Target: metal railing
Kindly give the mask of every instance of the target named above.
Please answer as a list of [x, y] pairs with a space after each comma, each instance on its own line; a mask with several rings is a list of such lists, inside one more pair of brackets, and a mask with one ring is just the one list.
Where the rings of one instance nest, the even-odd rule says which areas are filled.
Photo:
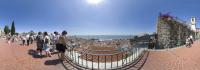
[[125, 67], [123, 66], [128, 65], [132, 63], [137, 59], [141, 56], [139, 55], [143, 55], [145, 50], [147, 49], [145, 48], [132, 47], [132, 48], [128, 49], [130, 50], [122, 51], [117, 53], [109, 54], [95, 54], [88, 52], [81, 52], [71, 49], [73, 50], [67, 50], [65, 54], [65, 55], [67, 58], [69, 60], [74, 64], [80, 67], [87, 69], [115, 69]]

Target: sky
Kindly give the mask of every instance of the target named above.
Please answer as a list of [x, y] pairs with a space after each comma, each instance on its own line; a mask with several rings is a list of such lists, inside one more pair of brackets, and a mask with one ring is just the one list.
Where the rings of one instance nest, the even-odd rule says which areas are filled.
[[0, 28], [3, 29], [5, 25], [11, 25], [12, 21], [14, 20], [17, 32], [28, 32], [32, 30], [36, 32], [41, 31], [45, 31], [52, 32], [56, 31], [60, 32], [65, 29], [71, 35], [132, 35], [144, 33], [149, 33], [156, 32], [156, 26], [157, 18], [160, 12], [164, 13], [168, 13], [168, 12], [172, 15], [177, 17], [185, 21], [190, 21], [191, 16], [195, 16], [197, 19], [197, 26], [199, 26], [198, 21], [200, 17], [200, 0], [104, 0], [100, 3], [95, 5], [87, 2], [87, 0], [0, 0]]

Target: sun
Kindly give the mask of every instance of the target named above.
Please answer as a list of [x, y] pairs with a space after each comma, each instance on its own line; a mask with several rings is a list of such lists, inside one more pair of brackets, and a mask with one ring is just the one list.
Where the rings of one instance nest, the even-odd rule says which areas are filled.
[[86, 1], [90, 4], [94, 4], [95, 5], [99, 4], [104, 0], [88, 0]]

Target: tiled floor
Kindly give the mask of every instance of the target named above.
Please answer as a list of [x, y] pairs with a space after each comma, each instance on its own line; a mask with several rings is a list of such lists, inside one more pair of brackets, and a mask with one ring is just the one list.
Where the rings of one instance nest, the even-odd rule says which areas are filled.
[[35, 44], [33, 44], [29, 46], [21, 46], [20, 43], [7, 44], [6, 41], [2, 40], [0, 40], [0, 61], [1, 65], [0, 66], [0, 70], [65, 70], [60, 61], [59, 59], [58, 61], [58, 56], [56, 55], [51, 56], [53, 57], [49, 57], [41, 58], [35, 55], [35, 48], [36, 48]]
[[[57, 55], [53, 55], [52, 57], [39, 58], [34, 55], [35, 54], [34, 51], [36, 47], [35, 44], [28, 46], [21, 46], [19, 45], [20, 43], [7, 44], [5, 41], [1, 40], [0, 41], [0, 61], [1, 65], [0, 66], [0, 70], [65, 70], [61, 63], [58, 59], [58, 57]], [[148, 55], [147, 60], [142, 67], [141, 70], [200, 70], [200, 40], [198, 41], [197, 41], [189, 48], [184, 47], [170, 50], [164, 51], [150, 51], [149, 53], [149, 57]], [[142, 65], [137, 64], [128, 70], [130, 70], [139, 69], [135, 67], [139, 66], [140, 67]], [[141, 62], [140, 60], [139, 64]]]
[[200, 70], [200, 40], [197, 41], [192, 45], [193, 46], [189, 48], [185, 47], [175, 49], [166, 51], [151, 51], [146, 62], [142, 68], [142, 70]]

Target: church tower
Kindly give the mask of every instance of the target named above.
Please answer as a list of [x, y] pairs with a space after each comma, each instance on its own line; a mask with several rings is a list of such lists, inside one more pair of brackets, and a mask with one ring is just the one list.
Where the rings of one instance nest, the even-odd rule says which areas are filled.
[[196, 19], [197, 18], [193, 17], [191, 19], [191, 30], [195, 31], [196, 33]]

